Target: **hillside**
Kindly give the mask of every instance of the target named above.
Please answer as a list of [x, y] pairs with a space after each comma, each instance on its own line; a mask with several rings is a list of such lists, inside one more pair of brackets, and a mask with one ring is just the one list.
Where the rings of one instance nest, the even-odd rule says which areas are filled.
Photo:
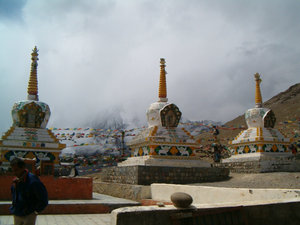
[[[278, 94], [262, 104], [264, 107], [269, 108], [273, 110], [277, 119], [275, 127], [288, 137], [291, 138], [299, 139], [300, 131], [300, 87], [300, 83], [299, 83], [292, 86], [285, 91]], [[227, 145], [228, 141], [233, 139], [242, 129], [234, 129], [228, 130], [224, 129], [220, 129], [220, 135], [219, 135], [222, 144]], [[244, 117], [244, 113], [236, 118], [226, 123], [225, 122], [225, 127], [232, 127], [236, 128], [243, 127], [247, 128], [247, 126]], [[205, 145], [210, 144], [213, 142], [211, 133], [204, 133], [198, 136], [203, 139], [202, 144]]]

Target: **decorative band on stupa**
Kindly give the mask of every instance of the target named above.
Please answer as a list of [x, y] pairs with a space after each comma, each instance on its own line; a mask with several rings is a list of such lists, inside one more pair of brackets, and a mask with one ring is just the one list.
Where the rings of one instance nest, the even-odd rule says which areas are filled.
[[166, 67], [165, 63], [165, 59], [163, 58], [161, 58], [160, 61], [160, 73], [159, 90], [159, 101], [162, 102], [166, 102], [168, 101], [167, 96], [166, 78], [166, 74], [165, 67]]
[[39, 60], [38, 57], [38, 50], [36, 46], [35, 47], [31, 55], [32, 56], [31, 61], [32, 59], [31, 67], [30, 76], [28, 84], [28, 91], [27, 89], [28, 95], [28, 100], [33, 100], [37, 101], [39, 100], [38, 95], [38, 89], [37, 72], [37, 68], [38, 64], [37, 61]]

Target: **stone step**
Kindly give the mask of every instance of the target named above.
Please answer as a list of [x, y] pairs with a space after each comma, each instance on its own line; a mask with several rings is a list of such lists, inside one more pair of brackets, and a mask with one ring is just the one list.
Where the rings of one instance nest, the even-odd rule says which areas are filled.
[[[142, 205], [138, 202], [134, 201], [110, 196], [96, 193], [93, 193], [93, 199], [89, 200], [50, 200], [48, 205], [46, 209], [41, 214], [80, 214], [109, 213], [116, 208], [132, 206], [137, 206]], [[9, 208], [11, 205], [11, 201], [0, 201], [0, 215], [10, 215]]]

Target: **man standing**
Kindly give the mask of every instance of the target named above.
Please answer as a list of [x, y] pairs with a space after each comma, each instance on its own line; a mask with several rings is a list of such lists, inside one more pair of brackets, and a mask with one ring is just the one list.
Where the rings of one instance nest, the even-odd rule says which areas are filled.
[[219, 131], [216, 126], [213, 126], [213, 135], [216, 142], [217, 140], [217, 138], [219, 134]]
[[47, 191], [45, 187], [38, 177], [28, 171], [25, 167], [25, 163], [22, 159], [18, 158], [14, 158], [10, 163], [12, 170], [16, 177], [13, 181], [11, 188], [12, 198], [12, 205], [10, 209], [11, 212], [14, 216], [14, 225], [34, 225], [36, 221], [37, 214], [43, 210], [48, 204], [48, 196]]

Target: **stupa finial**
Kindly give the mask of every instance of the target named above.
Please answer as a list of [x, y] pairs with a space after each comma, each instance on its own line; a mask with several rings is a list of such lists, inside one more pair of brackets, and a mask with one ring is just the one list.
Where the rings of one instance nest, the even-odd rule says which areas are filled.
[[32, 60], [31, 66], [30, 79], [29, 77], [28, 88], [28, 100], [33, 100], [38, 101], [38, 87], [37, 74], [37, 70], [38, 62], [37, 64], [38, 58], [38, 50], [36, 46], [35, 47], [32, 52], [31, 56], [32, 56], [31, 60]]
[[255, 107], [257, 108], [261, 108], [262, 106], [262, 98], [260, 89], [260, 85], [261, 81], [260, 75], [261, 74], [258, 73], [254, 74], [254, 75], [256, 83], [255, 101]]
[[165, 69], [166, 65], [165, 64], [165, 60], [166, 59], [162, 58], [160, 60], [160, 73], [159, 90], [159, 101], [163, 102], [167, 102], [168, 98], [167, 100], [167, 95], [166, 78], [166, 73]]

